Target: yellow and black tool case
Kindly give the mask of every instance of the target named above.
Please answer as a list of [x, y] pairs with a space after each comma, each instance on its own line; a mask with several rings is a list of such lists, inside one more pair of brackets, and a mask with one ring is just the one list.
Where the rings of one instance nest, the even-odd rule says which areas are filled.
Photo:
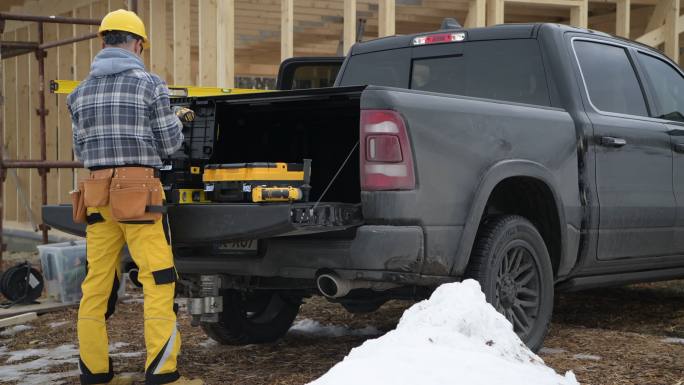
[[311, 162], [308, 158], [303, 163], [265, 162], [220, 164], [209, 164], [204, 167], [203, 178], [205, 195], [208, 200], [216, 202], [269, 202], [308, 201], [309, 185]]

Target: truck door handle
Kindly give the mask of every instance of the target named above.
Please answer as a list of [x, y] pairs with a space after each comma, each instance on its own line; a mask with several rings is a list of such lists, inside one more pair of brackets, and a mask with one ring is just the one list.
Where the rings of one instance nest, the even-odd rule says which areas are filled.
[[684, 143], [678, 143], [674, 144], [674, 151], [680, 153], [684, 153]]
[[616, 148], [624, 147], [623, 146], [627, 143], [625, 139], [613, 137], [605, 136], [604, 136], [600, 138], [600, 142], [601, 146]]

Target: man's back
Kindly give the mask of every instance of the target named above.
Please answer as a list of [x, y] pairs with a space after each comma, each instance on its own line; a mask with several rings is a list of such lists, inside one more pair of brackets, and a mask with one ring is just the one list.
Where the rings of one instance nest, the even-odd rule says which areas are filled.
[[157, 76], [145, 71], [141, 60], [133, 54], [120, 48], [105, 48], [94, 59], [90, 75], [68, 96], [68, 104], [72, 115], [74, 135], [74, 150], [78, 159], [84, 161], [86, 168], [127, 165], [161, 166], [160, 155], [167, 155], [178, 149], [182, 143], [181, 124], [169, 106], [168, 91], [163, 81]]

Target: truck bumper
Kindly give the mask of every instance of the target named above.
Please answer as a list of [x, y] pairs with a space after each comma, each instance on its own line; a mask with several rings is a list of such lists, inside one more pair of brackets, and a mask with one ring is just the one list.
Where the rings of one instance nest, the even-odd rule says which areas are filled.
[[252, 255], [246, 255], [203, 253], [196, 249], [180, 249], [175, 252], [176, 267], [180, 274], [199, 274], [216, 273], [237, 276], [272, 277], [291, 278], [313, 280], [319, 272], [333, 270], [344, 278], [386, 281], [410, 284], [427, 284], [451, 279], [443, 277], [420, 276], [420, 271], [424, 253], [424, 232], [421, 226], [377, 226], [367, 225], [361, 226], [346, 234], [348, 238], [335, 239], [330, 237], [285, 237], [260, 240], [259, 250]]

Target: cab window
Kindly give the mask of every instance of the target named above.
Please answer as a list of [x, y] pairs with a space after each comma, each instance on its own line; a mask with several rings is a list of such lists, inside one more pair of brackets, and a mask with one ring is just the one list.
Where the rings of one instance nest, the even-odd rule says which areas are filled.
[[684, 122], [684, 79], [680, 73], [671, 66], [662, 60], [647, 54], [639, 53], [639, 61], [650, 82], [654, 96], [654, 101], [658, 110], [655, 115], [659, 118], [675, 121]]

